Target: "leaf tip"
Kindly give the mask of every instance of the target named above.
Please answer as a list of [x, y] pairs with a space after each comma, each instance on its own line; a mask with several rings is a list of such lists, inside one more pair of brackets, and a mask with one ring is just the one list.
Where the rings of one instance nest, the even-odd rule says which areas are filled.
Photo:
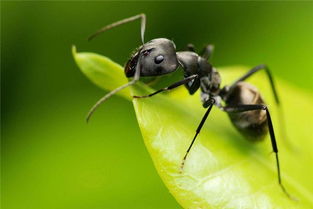
[[76, 46], [74, 45], [72, 45], [72, 54], [75, 58], [75, 56], [77, 52]]

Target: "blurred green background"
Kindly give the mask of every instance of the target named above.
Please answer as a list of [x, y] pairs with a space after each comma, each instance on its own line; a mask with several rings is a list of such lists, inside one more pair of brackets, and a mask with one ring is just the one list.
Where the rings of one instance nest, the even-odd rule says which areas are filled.
[[132, 23], [106, 33], [92, 42], [85, 41], [87, 36], [106, 24], [143, 12], [147, 14], [146, 40], [158, 37], [166, 37], [174, 40], [179, 51], [185, 49], [186, 44], [191, 42], [201, 49], [206, 43], [214, 43], [216, 48], [212, 61], [215, 66], [243, 65], [252, 66], [262, 63], [268, 64], [276, 77], [286, 80], [307, 92], [313, 92], [313, 2], [170, 2], [65, 2], [1, 2], [1, 110], [2, 130], [1, 141], [2, 209], [85, 209], [120, 208], [153, 209], [180, 208], [158, 176], [143, 143], [132, 106], [129, 102], [117, 97], [112, 98], [98, 110], [88, 126], [84, 120], [87, 111], [104, 92], [89, 82], [74, 63], [70, 49], [72, 44], [76, 45], [79, 51], [91, 51], [103, 54], [122, 64], [128, 59], [131, 51], [140, 44], [139, 23]]

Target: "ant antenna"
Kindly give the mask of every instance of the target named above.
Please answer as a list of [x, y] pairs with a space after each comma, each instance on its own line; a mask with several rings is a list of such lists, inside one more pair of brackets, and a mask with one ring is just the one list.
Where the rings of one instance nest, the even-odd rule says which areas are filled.
[[100, 29], [96, 32], [88, 37], [88, 41], [90, 41], [97, 36], [102, 33], [113, 28], [126, 23], [130, 22], [135, 21], [135, 20], [140, 18], [141, 20], [141, 40], [143, 45], [144, 43], [144, 37], [146, 21], [146, 15], [142, 13], [143, 14], [140, 14], [124, 19], [121, 20], [106, 26]]
[[[90, 118], [96, 109], [105, 101], [110, 97], [120, 91], [127, 87], [132, 85], [136, 83], [139, 80], [140, 76], [141, 66], [140, 68], [139, 60], [137, 64], [135, 74], [133, 80], [113, 90], [104, 96], [96, 102], [96, 103], [89, 111], [86, 118], [86, 122], [88, 123]], [[140, 51], [139, 52], [140, 54]]]
[[[137, 19], [141, 19], [141, 40], [143, 45], [144, 43], [144, 37], [146, 22], [146, 15], [142, 13], [116, 22], [106, 26], [100, 29], [96, 32], [88, 37], [88, 41], [92, 40], [94, 38], [100, 34], [106, 31], [118, 26], [126, 23], [131, 22]], [[138, 60], [135, 73], [133, 80], [115, 89], [107, 94], [97, 101], [95, 105], [91, 108], [87, 115], [86, 119], [87, 123], [94, 112], [100, 105], [110, 97], [119, 91], [120, 91], [125, 88], [134, 84], [139, 80], [140, 76], [140, 72], [141, 70], [139, 65], [140, 65]]]

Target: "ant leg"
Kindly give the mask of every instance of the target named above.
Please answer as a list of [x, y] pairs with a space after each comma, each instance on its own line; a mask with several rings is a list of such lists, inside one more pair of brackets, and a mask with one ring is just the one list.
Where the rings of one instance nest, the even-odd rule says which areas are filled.
[[205, 60], [208, 60], [211, 56], [213, 53], [214, 49], [214, 45], [208, 44], [210, 45], [208, 45], [202, 50], [201, 55]]
[[140, 14], [124, 19], [121, 20], [106, 26], [100, 29], [96, 32], [88, 37], [89, 42], [91, 40], [103, 32], [118, 26], [126, 23], [134, 21], [138, 19], [141, 19], [141, 36], [142, 44], [144, 44], [144, 37], [146, 22], [146, 17], [144, 13]]
[[227, 94], [228, 95], [230, 95], [232, 91], [237, 85], [240, 82], [245, 80], [251, 76], [255, 73], [263, 69], [265, 71], [270, 82], [271, 87], [275, 100], [275, 101], [279, 106], [280, 102], [277, 92], [274, 82], [273, 78], [267, 65], [262, 64], [253, 68], [244, 75], [234, 82], [229, 86], [229, 90]]
[[294, 199], [287, 191], [282, 183], [280, 166], [278, 154], [278, 149], [273, 126], [270, 114], [268, 109], [267, 106], [263, 105], [238, 105], [234, 106], [229, 106], [223, 107], [223, 109], [225, 112], [232, 113], [244, 112], [248, 111], [259, 110], [265, 110], [266, 112], [267, 119], [271, 142], [273, 150], [274, 154], [275, 152], [277, 170], [278, 180], [278, 182], [282, 190], [290, 199]]
[[182, 85], [187, 83], [197, 78], [199, 76], [197, 75], [193, 75], [191, 76], [190, 76], [169, 86], [156, 91], [155, 92], [148, 95], [140, 96], [133, 96], [133, 98], [144, 98], [151, 97], [159, 93], [166, 91], [171, 90]]
[[141, 70], [139, 65], [137, 65], [136, 68], [135, 74], [133, 80], [115, 89], [108, 93], [97, 101], [95, 105], [90, 109], [87, 115], [86, 119], [87, 123], [94, 112], [99, 106], [100, 105], [110, 97], [119, 91], [120, 91], [125, 88], [134, 84], [139, 80], [140, 76], [140, 72]]
[[210, 100], [210, 105], [209, 105], [207, 110], [204, 115], [196, 131], [196, 133], [192, 141], [185, 154], [181, 164], [181, 170], [183, 170], [184, 165], [188, 155], [194, 143], [196, 138], [200, 132], [210, 112], [215, 102], [215, 100], [213, 99]]
[[195, 52], [195, 46], [193, 44], [189, 43], [188, 45], [187, 43], [187, 50], [193, 52]]

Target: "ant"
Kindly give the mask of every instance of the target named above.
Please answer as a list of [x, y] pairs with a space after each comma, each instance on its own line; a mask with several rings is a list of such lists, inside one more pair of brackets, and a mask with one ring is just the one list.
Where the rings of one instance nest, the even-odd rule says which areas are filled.
[[[261, 96], [260, 92], [253, 86], [243, 81], [261, 70], [264, 70], [269, 80], [276, 104], [279, 105], [279, 100], [272, 76], [268, 67], [262, 64], [253, 68], [244, 75], [229, 85], [220, 88], [221, 78], [219, 73], [208, 61], [214, 49], [213, 45], [209, 45], [205, 47], [200, 55], [196, 53], [193, 45], [188, 45], [188, 51], [182, 51], [176, 52], [176, 47], [173, 41], [165, 38], [159, 38], [153, 39], [145, 43], [144, 37], [146, 22], [146, 17], [144, 13], [118, 21], [102, 28], [88, 38], [89, 41], [103, 32], [126, 23], [141, 19], [141, 38], [142, 44], [133, 54], [124, 67], [126, 77], [133, 78], [130, 82], [115, 89], [104, 96], [91, 108], [87, 116], [87, 122], [100, 104], [119, 91], [136, 83], [140, 77], [151, 76], [158, 76], [171, 73], [182, 67], [184, 74], [184, 79], [148, 95], [140, 96], [133, 96], [133, 98], [148, 98], [162, 92], [171, 90], [183, 85], [186, 87], [190, 95], [194, 94], [199, 88], [201, 91], [201, 99], [203, 107], [207, 109], [185, 154], [182, 160], [181, 169], [182, 170], [188, 155], [210, 112], [214, 105], [223, 111], [227, 113], [232, 123], [241, 134], [252, 141], [262, 140], [269, 131], [273, 151], [275, 154], [278, 179], [279, 185], [284, 193], [291, 199], [293, 199], [287, 191], [282, 183], [281, 173], [278, 153], [278, 149], [273, 126], [269, 110]], [[226, 106], [221, 105], [223, 100]]]

